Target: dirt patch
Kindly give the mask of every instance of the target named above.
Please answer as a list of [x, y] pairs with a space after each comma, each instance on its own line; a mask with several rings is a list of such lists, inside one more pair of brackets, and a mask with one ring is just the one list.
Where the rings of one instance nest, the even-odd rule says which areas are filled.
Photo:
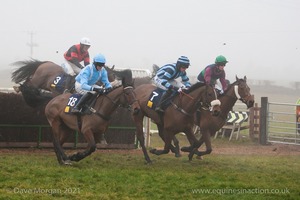
[[[228, 144], [223, 146], [214, 147], [212, 154], [236, 155], [293, 155], [300, 155], [300, 145], [293, 145], [275, 144], [263, 146], [261, 145], [232, 145]], [[0, 149], [0, 154], [11, 154], [9, 153], [18, 154], [54, 154], [54, 150], [50, 148], [48, 149], [27, 148], [23, 148], [11, 149], [13, 148], [6, 149], [2, 148], [4, 149]], [[97, 149], [97, 153], [103, 154], [107, 153], [132, 154], [143, 154], [141, 149]], [[70, 151], [80, 151], [78, 149]], [[69, 151], [71, 150], [66, 150]], [[187, 153], [182, 153], [185, 154]]]

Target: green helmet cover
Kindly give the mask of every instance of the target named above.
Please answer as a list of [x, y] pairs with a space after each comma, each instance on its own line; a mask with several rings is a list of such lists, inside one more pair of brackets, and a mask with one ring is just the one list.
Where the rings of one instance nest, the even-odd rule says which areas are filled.
[[215, 62], [216, 63], [227, 63], [228, 62], [224, 56], [222, 55], [220, 55], [216, 57]]

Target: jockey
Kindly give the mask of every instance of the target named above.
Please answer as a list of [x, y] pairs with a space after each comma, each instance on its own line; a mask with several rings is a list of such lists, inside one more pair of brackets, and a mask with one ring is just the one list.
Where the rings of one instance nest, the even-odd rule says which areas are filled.
[[[71, 113], [76, 113], [80, 112], [81, 109], [84, 104], [91, 98], [93, 93], [97, 92], [101, 94], [105, 92], [107, 93], [108, 92], [112, 90], [112, 87], [109, 81], [108, 82], [108, 77], [106, 69], [102, 67], [104, 66], [106, 61], [105, 57], [101, 54], [97, 54], [93, 59], [93, 63], [88, 65], [80, 71], [80, 73], [76, 76], [75, 89], [77, 93], [83, 94], [82, 98], [80, 100], [76, 106], [72, 109]], [[104, 85], [105, 89], [95, 84], [99, 81], [101, 81]]]
[[[179, 92], [183, 89], [181, 88], [187, 88], [191, 86], [189, 79], [186, 73], [186, 69], [189, 67], [190, 63], [189, 59], [185, 56], [181, 56], [177, 61], [177, 63], [169, 64], [167, 64], [158, 69], [158, 70], [155, 77], [154, 78], [154, 82], [156, 86], [166, 91], [161, 98], [155, 110], [160, 112], [164, 112], [162, 108], [161, 107], [162, 103], [169, 97], [171, 96], [172, 92], [172, 90], [175, 90]], [[176, 80], [174, 80], [181, 76], [182, 82], [182, 83]]]
[[[218, 56], [217, 56], [215, 60], [215, 64], [208, 65], [206, 68], [201, 71], [197, 78], [199, 82], [210, 84], [214, 86], [217, 90], [220, 90], [221, 95], [227, 88], [227, 82], [225, 78], [226, 75], [225, 72], [224, 68], [227, 62], [228, 62], [224, 56], [220, 55]], [[219, 79], [220, 83], [221, 81], [222, 89], [217, 83], [216, 85], [216, 81]]]
[[[70, 47], [64, 54], [65, 61], [63, 65], [63, 67], [67, 74], [74, 76], [78, 74], [85, 65], [86, 67], [89, 63], [90, 65], [90, 59], [88, 49], [90, 48], [91, 44], [89, 39], [85, 37], [81, 39], [80, 44], [76, 44]], [[83, 66], [79, 63], [81, 62], [84, 61], [84, 66]]]

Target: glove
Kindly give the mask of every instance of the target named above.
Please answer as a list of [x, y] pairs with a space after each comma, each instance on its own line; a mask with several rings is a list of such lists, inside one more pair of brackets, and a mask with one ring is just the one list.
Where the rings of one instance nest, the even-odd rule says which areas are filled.
[[108, 87], [110, 88], [106, 88], [105, 91], [106, 94], [112, 91], [113, 90], [112, 87]]
[[105, 91], [104, 90], [103, 88], [99, 88], [95, 87], [94, 86], [93, 91], [95, 91], [100, 94], [101, 94]]

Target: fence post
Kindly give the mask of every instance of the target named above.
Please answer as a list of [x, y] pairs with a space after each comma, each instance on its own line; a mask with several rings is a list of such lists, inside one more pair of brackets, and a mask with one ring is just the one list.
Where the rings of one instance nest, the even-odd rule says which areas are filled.
[[259, 143], [262, 145], [266, 145], [267, 143], [267, 126], [268, 108], [268, 97], [261, 97], [261, 101], [260, 118], [260, 128]]

